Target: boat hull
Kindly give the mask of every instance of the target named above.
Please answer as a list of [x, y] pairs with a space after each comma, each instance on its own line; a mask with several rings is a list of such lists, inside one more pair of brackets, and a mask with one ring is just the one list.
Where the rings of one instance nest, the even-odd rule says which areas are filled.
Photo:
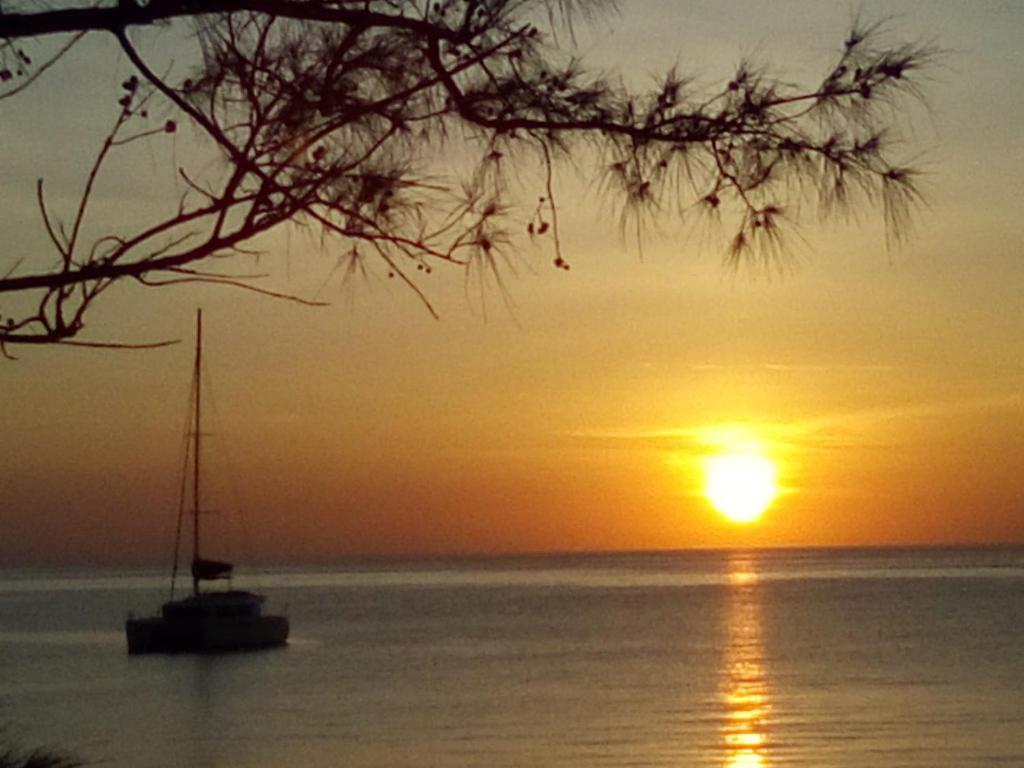
[[289, 634], [289, 622], [285, 616], [254, 616], [217, 617], [213, 616], [187, 617], [169, 619], [164, 617], [130, 618], [126, 621], [126, 634], [129, 654], [160, 653], [216, 653], [255, 650], [285, 645]]

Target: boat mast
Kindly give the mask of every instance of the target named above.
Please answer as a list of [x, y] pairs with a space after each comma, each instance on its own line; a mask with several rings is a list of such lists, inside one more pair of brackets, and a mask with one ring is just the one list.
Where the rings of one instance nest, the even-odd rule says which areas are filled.
[[200, 421], [201, 399], [201, 367], [202, 345], [202, 314], [201, 309], [197, 309], [196, 324], [197, 322], [194, 374], [195, 400], [193, 432], [193, 582], [193, 595], [199, 595], [199, 578], [196, 573], [195, 564], [200, 558], [199, 542], [200, 516]]

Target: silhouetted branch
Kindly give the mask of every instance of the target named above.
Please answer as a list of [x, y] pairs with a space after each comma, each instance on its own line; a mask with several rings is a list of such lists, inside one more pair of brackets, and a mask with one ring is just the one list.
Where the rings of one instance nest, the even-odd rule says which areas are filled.
[[[621, 206], [622, 221], [635, 223], [638, 242], [646, 225], [671, 210], [706, 213], [728, 227], [727, 263], [776, 263], [785, 251], [784, 231], [799, 225], [793, 201], [813, 200], [822, 217], [873, 205], [881, 210], [891, 244], [906, 234], [914, 207], [922, 202], [914, 169], [892, 159], [902, 104], [921, 95], [915, 78], [936, 54], [929, 46], [882, 43], [879, 27], [856, 23], [822, 79], [808, 88], [792, 87], [744, 63], [722, 87], [707, 93], [671, 69], [649, 93], [635, 93], [587, 72], [579, 60], [562, 56], [551, 43], [559, 25], [571, 31], [571, 19], [614, 7], [596, 0], [444, 0], [439, 3], [384, 0], [123, 0], [112, 6], [51, 9], [40, 3], [16, 14], [0, 12], [0, 52], [28, 66], [20, 40], [75, 34], [56, 54], [62, 57], [83, 33], [112, 34], [136, 73], [124, 82], [114, 126], [99, 146], [66, 231], [37, 182], [36, 195], [46, 235], [58, 256], [56, 265], [23, 256], [0, 280], [0, 294], [18, 299], [0, 313], [0, 344], [64, 342], [81, 333], [87, 310], [108, 287], [128, 278], [146, 286], [209, 281], [316, 306], [321, 303], [252, 284], [251, 276], [213, 273], [202, 266], [207, 260], [245, 254], [281, 225], [315, 226], [323, 243], [338, 242], [348, 278], [376, 265], [404, 283], [436, 314], [422, 285], [435, 263], [455, 264], [503, 291], [505, 272], [515, 271], [513, 230], [552, 240], [555, 267], [569, 268], [555, 195], [557, 167], [568, 157], [592, 164], [605, 192]], [[186, 123], [199, 130], [222, 162], [177, 171], [187, 187], [170, 212], [81, 243], [106, 161], [129, 143], [176, 133]], [[198, 59], [188, 78], [159, 74], [129, 35], [129, 29], [186, 22], [194, 28]], [[533, 213], [515, 228], [505, 165], [526, 157], [538, 166], [543, 178]], [[481, 148], [477, 163], [464, 174], [436, 175], [456, 128]], [[148, 122], [149, 99], [171, 112], [161, 125]], [[21, 68], [26, 82], [39, 75]]]
[[[461, 36], [457, 31], [443, 28], [402, 12], [386, 13], [369, 10], [369, 6], [378, 5], [395, 8], [395, 4], [347, 0], [332, 2], [296, 2], [292, 0], [203, 0], [200, 5], [193, 0], [120, 0], [115, 6], [41, 10], [27, 13], [5, 13], [0, 16], [0, 37], [12, 40], [73, 32], [116, 31], [135, 26], [152, 26], [160, 22], [182, 18], [186, 19], [247, 11], [265, 16], [364, 27], [391, 28], [428, 36], [439, 36], [453, 40]], [[417, 9], [410, 3], [406, 5], [414, 14]]]
[[[180, 340], [176, 339], [157, 342], [129, 343], [123, 342], [106, 342], [86, 341], [67, 339], [63, 339], [54, 343], [64, 346], [103, 349], [134, 350], [140, 350], [161, 348], [178, 344]], [[50, 340], [43, 338], [37, 343], [50, 344]]]
[[152, 280], [142, 276], [136, 278], [143, 284], [156, 287], [190, 283], [200, 283], [227, 286], [256, 293], [265, 296], [301, 304], [310, 307], [320, 307], [329, 306], [326, 302], [306, 299], [290, 294], [261, 288], [232, 277], [220, 276], [209, 274], [196, 274], [190, 276], [175, 278], [167, 278], [160, 280]]
[[[23, 74], [24, 79], [16, 85], [5, 91], [0, 91], [0, 100], [10, 98], [27, 89], [66, 54], [78, 42], [83, 38], [86, 32], [82, 31], [77, 33], [43, 64], [38, 66], [30, 73]], [[7, 67], [0, 69], [0, 81], [5, 81], [14, 77]], [[3, 14], [0, 14], [0, 29], [3, 29]], [[6, 44], [10, 46], [10, 38]]]

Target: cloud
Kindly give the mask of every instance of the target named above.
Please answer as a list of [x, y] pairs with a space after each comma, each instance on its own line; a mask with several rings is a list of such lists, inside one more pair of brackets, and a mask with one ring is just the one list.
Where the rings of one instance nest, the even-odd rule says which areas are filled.
[[626, 428], [574, 432], [570, 436], [577, 439], [640, 444], [652, 449], [696, 454], [725, 450], [742, 451], [744, 445], [756, 453], [758, 444], [769, 448], [772, 452], [858, 449], [891, 447], [895, 442], [887, 428], [895, 421], [911, 419], [942, 419], [988, 411], [1011, 411], [1024, 410], [1024, 391], [1013, 391], [988, 396], [916, 402], [856, 410], [836, 412], [794, 421], [753, 421]]
[[764, 363], [738, 364], [697, 363], [688, 365], [689, 370], [700, 372], [732, 370], [762, 370], [776, 372], [799, 372], [812, 371], [817, 372], [828, 371], [851, 372], [857, 371], [868, 372], [890, 372], [896, 370], [896, 366], [884, 364], [852, 364], [830, 363], [794, 363], [766, 362]]
[[896, 366], [879, 364], [797, 364], [775, 363], [765, 363], [759, 367], [766, 370], [784, 372], [815, 371], [841, 371], [888, 372], [896, 370]]

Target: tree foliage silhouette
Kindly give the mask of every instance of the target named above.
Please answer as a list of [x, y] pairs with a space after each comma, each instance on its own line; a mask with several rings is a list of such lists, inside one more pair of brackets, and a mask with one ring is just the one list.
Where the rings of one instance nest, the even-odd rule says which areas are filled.
[[[81, 342], [87, 311], [110, 286], [130, 279], [149, 286], [188, 281], [222, 282], [287, 298], [236, 273], [213, 270], [225, 256], [244, 254], [264, 234], [292, 223], [316, 226], [350, 274], [378, 267], [407, 284], [431, 309], [422, 278], [441, 262], [481, 270], [500, 279], [517, 233], [544, 241], [556, 266], [567, 270], [552, 179], [566, 158], [586, 168], [628, 218], [674, 210], [721, 217], [730, 234], [729, 261], [776, 258], [797, 202], [810, 201], [823, 214], [878, 205], [893, 237], [901, 236], [918, 195], [914, 170], [894, 162], [895, 126], [908, 99], [918, 97], [917, 75], [933, 54], [925, 45], [880, 43], [878, 28], [855, 23], [820, 82], [800, 89], [745, 63], [714, 93], [672, 70], [647, 93], [636, 93], [561, 53], [554, 41], [572, 37], [572, 21], [613, 8], [600, 0], [151, 0], [120, 0], [116, 4], [61, 9], [34, 2], [18, 13], [0, 11], [0, 100], [11, 109], [25, 89], [45, 87], [45, 72], [88, 34], [114, 36], [135, 73], [122, 83], [111, 130], [99, 145], [76, 210], [63, 222], [50, 210], [41, 178], [34, 189], [52, 253], [0, 260], [0, 346]], [[186, 123], [199, 131], [222, 158], [218, 165], [178, 169], [188, 191], [161, 216], [85, 241], [82, 227], [105, 162], [127, 143], [177, 132]], [[146, 53], [156, 34], [177, 34], [190, 28], [199, 54], [188, 77], [165, 75]], [[540, 172], [535, 207], [519, 222], [510, 203], [509, 164], [535, 163]], [[438, 162], [459, 140], [458, 153], [475, 152], [467, 171], [441, 177]], [[49, 52], [37, 62], [29, 45]]]

